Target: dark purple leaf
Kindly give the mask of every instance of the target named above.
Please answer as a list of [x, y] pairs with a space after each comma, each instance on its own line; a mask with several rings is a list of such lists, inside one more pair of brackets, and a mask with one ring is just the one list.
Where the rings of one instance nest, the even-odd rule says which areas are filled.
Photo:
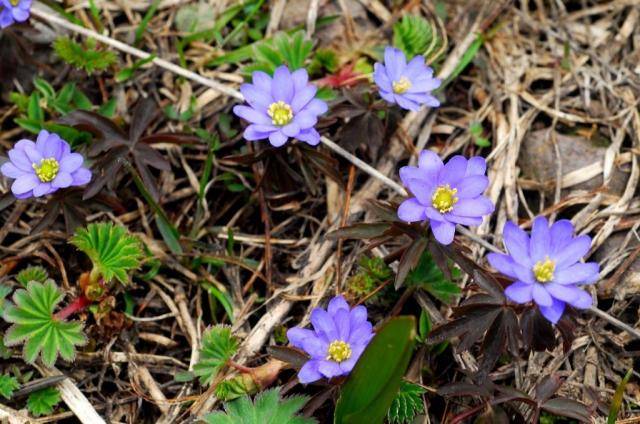
[[267, 352], [273, 357], [281, 361], [291, 364], [291, 366], [298, 370], [309, 360], [309, 356], [302, 351], [298, 349], [290, 347], [278, 346], [267, 346]]
[[398, 269], [394, 285], [397, 290], [403, 283], [410, 271], [416, 267], [428, 243], [428, 238], [421, 237], [416, 239], [411, 243], [402, 256], [399, 262]]
[[134, 109], [129, 132], [129, 141], [131, 145], [136, 144], [155, 117], [158, 110], [154, 101], [152, 98], [146, 98], [139, 101]]
[[326, 237], [330, 239], [346, 238], [351, 239], [369, 239], [379, 237], [385, 234], [390, 228], [392, 224], [386, 223], [361, 223], [341, 228], [326, 234]]
[[[464, 343], [469, 346], [479, 338], [493, 322], [495, 318], [500, 312], [500, 308], [497, 308], [493, 307], [480, 307], [476, 310], [462, 317], [434, 328], [426, 341], [431, 344], [435, 344], [461, 335], [467, 333], [473, 333], [469, 336], [473, 339]], [[473, 337], [474, 335], [478, 335], [474, 341]]]
[[495, 364], [504, 350], [506, 345], [506, 337], [505, 324], [503, 319], [504, 315], [504, 311], [498, 315], [489, 328], [486, 333], [481, 350], [483, 355], [479, 365], [479, 374], [487, 377], [489, 373], [493, 368]]
[[572, 344], [576, 336], [576, 325], [575, 323], [568, 313], [565, 313], [556, 325], [556, 327], [562, 336], [563, 346], [563, 350], [565, 354], [569, 352]]
[[139, 145], [140, 144], [168, 143], [173, 144], [196, 144], [202, 141], [200, 138], [194, 135], [179, 133], [157, 133], [147, 136], [141, 137], [138, 141]]
[[164, 171], [170, 171], [171, 169], [170, 163], [166, 160], [164, 156], [154, 149], [148, 145], [139, 143], [133, 152], [134, 160], [146, 165], [148, 165], [156, 169]]
[[152, 197], [154, 201], [158, 201], [160, 197], [160, 193], [158, 188], [156, 184], [155, 178], [150, 170], [138, 155], [134, 155], [134, 161], [143, 183], [145, 187], [148, 191]]
[[558, 376], [554, 375], [550, 375], [544, 377], [541, 382], [536, 385], [535, 390], [535, 399], [540, 403], [544, 402], [553, 396], [561, 386], [563, 382]]
[[94, 156], [103, 151], [105, 151], [119, 145], [125, 145], [129, 144], [126, 134], [114, 123], [110, 120], [96, 113], [80, 110], [76, 110], [59, 119], [58, 122], [63, 124], [72, 126], [76, 129], [89, 132], [98, 138], [94, 141], [89, 149], [89, 155]]
[[552, 414], [571, 418], [588, 423], [592, 422], [591, 419], [591, 413], [585, 405], [575, 400], [560, 397], [558, 398], [550, 399], [541, 406], [541, 409]]
[[476, 284], [493, 296], [498, 299], [505, 299], [503, 292], [503, 288], [499, 284], [491, 275], [479, 269], [475, 269], [473, 275], [473, 279]]
[[552, 350], [556, 344], [556, 337], [552, 326], [539, 312], [536, 306], [528, 309], [521, 315], [520, 322], [520, 326], [522, 331], [523, 345], [526, 352], [532, 350], [539, 351]]
[[377, 218], [381, 220], [388, 221], [395, 221], [397, 218], [397, 205], [390, 204], [388, 203], [373, 199], [366, 200], [366, 207], [367, 211], [373, 214]]
[[466, 396], [476, 396], [486, 398], [490, 397], [491, 395], [485, 388], [469, 383], [460, 382], [458, 383], [453, 383], [442, 386], [438, 388], [437, 393], [441, 396], [447, 397]]
[[[462, 351], [470, 349], [487, 331], [493, 324], [500, 313], [501, 309], [495, 308], [488, 311], [485, 314], [477, 316], [470, 316], [468, 323], [468, 331], [460, 337], [460, 343], [457, 350]], [[487, 334], [487, 338], [492, 337]]]

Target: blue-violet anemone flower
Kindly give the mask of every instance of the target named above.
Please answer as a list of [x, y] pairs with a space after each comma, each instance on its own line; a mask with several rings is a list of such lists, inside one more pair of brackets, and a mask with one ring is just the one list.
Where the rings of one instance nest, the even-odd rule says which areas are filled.
[[16, 198], [20, 199], [45, 196], [54, 192], [61, 188], [85, 185], [90, 181], [92, 175], [89, 169], [83, 167], [84, 157], [80, 154], [71, 152], [70, 145], [56, 134], [43, 130], [39, 134], [36, 142], [24, 139], [17, 142], [8, 154], [10, 160], [0, 167], [0, 172], [6, 177], [14, 179], [11, 189]]
[[367, 319], [367, 309], [363, 306], [357, 306], [351, 309], [342, 296], [337, 296], [330, 301], [327, 310], [316, 308], [311, 312], [311, 320], [314, 330], [310, 330], [296, 327], [288, 330], [287, 336], [292, 345], [303, 350], [310, 355], [310, 358], [299, 371], [298, 377], [301, 383], [307, 384], [318, 380], [324, 377], [331, 378], [349, 374], [364, 350], [374, 335], [371, 324]]
[[488, 198], [482, 195], [488, 184], [488, 178], [484, 175], [486, 170], [486, 163], [483, 157], [473, 157], [468, 160], [460, 155], [452, 157], [445, 165], [437, 154], [428, 150], [423, 150], [419, 155], [418, 167], [408, 166], [400, 168], [400, 177], [405, 187], [415, 196], [404, 201], [398, 209], [398, 217], [405, 222], [418, 222], [429, 219], [431, 229], [437, 241], [446, 245], [450, 244], [454, 237], [456, 224], [479, 226], [484, 216], [493, 212], [495, 206]]
[[441, 80], [433, 77], [433, 70], [425, 64], [424, 56], [416, 56], [408, 62], [403, 52], [392, 47], [386, 47], [384, 55], [384, 64], [375, 63], [373, 78], [379, 89], [381, 97], [390, 103], [397, 104], [404, 109], [416, 111], [424, 104], [431, 107], [437, 107], [441, 104], [430, 92], [441, 86]]
[[299, 69], [291, 73], [287, 67], [283, 65], [276, 69], [272, 78], [266, 73], [259, 71], [254, 72], [252, 76], [252, 84], [243, 84], [240, 89], [248, 105], [236, 105], [233, 110], [236, 115], [246, 120], [250, 123], [244, 132], [245, 139], [250, 141], [268, 138], [272, 146], [279, 147], [285, 144], [289, 138], [295, 138], [314, 146], [320, 142], [320, 135], [314, 128], [320, 115], [328, 110], [327, 104], [323, 101], [315, 98], [317, 88], [308, 82], [308, 72], [304, 69]]
[[16, 22], [25, 22], [29, 17], [32, 4], [32, 0], [0, 0], [0, 28], [4, 29]]
[[567, 304], [580, 309], [590, 308], [593, 301], [592, 296], [587, 292], [577, 287], [577, 284], [591, 284], [597, 281], [599, 274], [599, 265], [594, 262], [580, 262], [591, 246], [591, 238], [585, 235], [574, 237], [574, 228], [570, 220], [559, 220], [549, 227], [547, 219], [543, 217], [536, 217], [533, 223], [530, 237], [514, 223], [508, 221], [503, 228], [503, 238], [508, 254], [491, 253], [487, 257], [490, 264], [503, 274], [516, 281], [505, 289], [505, 295], [511, 300], [517, 303], [527, 303], [533, 300], [539, 307], [541, 313], [546, 319], [555, 324], [561, 317]]

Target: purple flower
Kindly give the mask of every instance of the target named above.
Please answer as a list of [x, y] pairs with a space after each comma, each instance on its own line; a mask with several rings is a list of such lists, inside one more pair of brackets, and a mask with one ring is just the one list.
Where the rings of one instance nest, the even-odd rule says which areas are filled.
[[574, 228], [569, 220], [556, 221], [550, 228], [545, 217], [537, 217], [533, 223], [530, 237], [514, 223], [508, 221], [503, 228], [503, 237], [508, 255], [492, 253], [486, 256], [490, 264], [504, 275], [512, 278], [516, 281], [505, 289], [506, 297], [517, 303], [526, 303], [532, 300], [538, 305], [543, 316], [554, 324], [558, 322], [564, 311], [566, 303], [581, 309], [590, 308], [593, 300], [590, 294], [575, 285], [580, 284], [591, 284], [597, 281], [599, 274], [599, 265], [594, 262], [584, 263], [580, 261], [589, 250], [591, 245], [591, 238], [585, 235], [573, 238]]
[[291, 73], [287, 67], [283, 65], [275, 70], [273, 78], [261, 71], [254, 72], [252, 76], [253, 84], [243, 84], [240, 89], [244, 97], [249, 105], [236, 105], [233, 110], [236, 115], [250, 122], [244, 133], [245, 139], [250, 141], [268, 138], [271, 144], [276, 147], [284, 145], [290, 137], [303, 141], [314, 146], [320, 142], [320, 135], [314, 128], [320, 115], [326, 112], [328, 108], [325, 102], [315, 98], [317, 88], [313, 85], [308, 83], [308, 75], [306, 69], [300, 69]]
[[287, 337], [293, 346], [302, 349], [312, 357], [306, 362], [299, 372], [298, 377], [301, 383], [307, 384], [325, 377], [330, 378], [348, 374], [352, 370], [358, 359], [374, 335], [372, 331], [372, 325], [367, 319], [367, 309], [363, 306], [357, 306], [351, 309], [342, 296], [338, 296], [330, 300], [327, 311], [321, 308], [315, 308], [311, 314], [311, 321], [314, 331], [296, 327], [288, 330]]
[[32, 0], [0, 0], [0, 28], [4, 29], [16, 22], [24, 22], [30, 17], [30, 9], [32, 4]]
[[61, 188], [84, 185], [90, 181], [92, 176], [90, 170], [82, 166], [84, 161], [83, 156], [77, 153], [71, 153], [70, 146], [56, 134], [43, 130], [39, 134], [36, 142], [24, 139], [17, 142], [8, 154], [10, 160], [0, 167], [0, 172], [6, 177], [14, 179], [11, 189], [16, 198], [20, 199], [45, 196], [54, 192]]
[[418, 111], [422, 104], [432, 107], [437, 107], [441, 104], [430, 92], [441, 85], [441, 80], [433, 77], [433, 70], [425, 64], [424, 57], [419, 55], [413, 58], [408, 64], [403, 51], [390, 47], [386, 47], [384, 55], [384, 65], [380, 63], [374, 63], [374, 80], [378, 87], [381, 97], [390, 103], [397, 104], [402, 108], [414, 111]]
[[473, 157], [468, 160], [462, 156], [454, 156], [445, 165], [437, 154], [428, 150], [424, 150], [419, 154], [419, 167], [407, 166], [400, 168], [400, 177], [403, 183], [415, 197], [405, 200], [398, 209], [398, 216], [401, 220], [409, 223], [423, 221], [429, 218], [431, 228], [436, 239], [441, 243], [446, 245], [452, 243], [455, 232], [455, 224], [472, 225], [481, 225], [482, 217], [494, 211], [494, 204], [482, 194], [488, 184], [488, 179], [484, 174], [486, 170], [486, 163], [483, 157]]

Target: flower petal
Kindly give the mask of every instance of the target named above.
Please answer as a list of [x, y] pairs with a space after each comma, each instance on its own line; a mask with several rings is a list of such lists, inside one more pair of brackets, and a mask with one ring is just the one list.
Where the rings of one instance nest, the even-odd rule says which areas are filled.
[[256, 125], [250, 125], [244, 130], [243, 137], [248, 141], [252, 141], [261, 140], [269, 137], [272, 132], [277, 131], [275, 127], [269, 131], [261, 131], [261, 128]]
[[252, 82], [255, 87], [260, 90], [267, 93], [271, 92], [272, 79], [268, 74], [262, 71], [255, 71], [252, 75]]
[[329, 342], [338, 339], [338, 335], [336, 327], [332, 317], [329, 313], [321, 308], [315, 308], [311, 313], [310, 320], [315, 330], [319, 335], [323, 337]]
[[292, 72], [291, 77], [293, 81], [294, 85], [294, 89], [297, 94], [299, 92], [308, 86], [309, 77], [306, 69], [302, 68]]
[[481, 225], [483, 221], [483, 217], [467, 217], [459, 216], [449, 213], [443, 216], [445, 220], [453, 223], [458, 224], [470, 226], [477, 226]]
[[5, 177], [14, 179], [19, 177], [26, 173], [32, 173], [33, 171], [32, 169], [31, 172], [25, 171], [18, 168], [12, 163], [11, 162], [7, 162], [1, 166], [0, 169], [0, 173], [2, 173]]
[[484, 175], [486, 171], [486, 161], [483, 157], [479, 156], [474, 156], [468, 160], [467, 164], [467, 168], [465, 176], [480, 175]]
[[457, 185], [457, 196], [461, 198], [471, 198], [476, 197], [482, 194], [488, 185], [489, 181], [487, 177], [483, 175], [471, 175], [473, 176], [464, 177]]
[[533, 289], [535, 286], [535, 284], [528, 284], [520, 281], [516, 281], [505, 289], [504, 294], [505, 292], [506, 297], [515, 302], [521, 304], [529, 302], [533, 299]]
[[320, 134], [313, 128], [308, 128], [308, 129], [300, 131], [296, 138], [301, 141], [305, 142], [312, 146], [317, 146], [320, 142]]
[[561, 318], [565, 308], [565, 303], [554, 298], [552, 304], [549, 306], [543, 306], [539, 305], [540, 311], [545, 318], [552, 323], [556, 324]]
[[73, 179], [71, 174], [69, 173], [64, 171], [60, 171], [51, 183], [52, 187], [59, 188], [64, 188], [69, 187], [73, 183]]
[[288, 140], [288, 138], [282, 131], [278, 130], [273, 132], [269, 135], [269, 140], [271, 145], [275, 147], [280, 147], [284, 145]]
[[334, 317], [334, 322], [337, 329], [338, 335], [338, 339], [345, 341], [349, 340], [350, 328], [349, 313], [348, 309], [339, 309], [336, 313]]
[[374, 63], [374, 71], [373, 75], [374, 81], [379, 88], [385, 91], [390, 92], [393, 90], [392, 83], [387, 74], [386, 68], [383, 64], [379, 63]]
[[91, 171], [86, 168], [82, 167], [77, 170], [71, 174], [73, 180], [72, 185], [75, 186], [81, 186], [87, 184], [91, 181], [92, 175]]
[[432, 205], [432, 196], [435, 189], [435, 185], [430, 181], [426, 180], [411, 179], [413, 180], [408, 180], [406, 185], [409, 190], [418, 200], [421, 204], [426, 205]]
[[303, 384], [308, 384], [315, 381], [319, 380], [323, 377], [318, 370], [318, 367], [321, 361], [317, 360], [309, 360], [303, 365], [298, 374], [299, 381]]
[[439, 175], [439, 179], [438, 184], [448, 184], [453, 187], [465, 176], [467, 165], [467, 160], [464, 156], [460, 155], [456, 155], [451, 158], [444, 166]]
[[419, 202], [416, 198], [411, 198], [402, 202], [398, 209], [398, 218], [403, 221], [408, 223], [415, 222], [424, 221], [426, 218], [425, 209], [427, 208]]
[[503, 230], [503, 238], [505, 246], [508, 252], [514, 260], [526, 267], [532, 267], [533, 265], [530, 259], [529, 250], [530, 240], [528, 234], [511, 221], [505, 223]]
[[8, 155], [12, 163], [18, 168], [25, 171], [33, 172], [33, 162], [29, 158], [26, 153], [24, 149], [24, 144], [20, 143], [26, 142], [33, 143], [28, 140], [20, 140], [14, 147], [14, 148], [8, 151]]
[[596, 282], [599, 277], [599, 267], [598, 263], [592, 262], [587, 263], [577, 263], [573, 265], [555, 272], [553, 282], [560, 284], [588, 284]]
[[451, 214], [468, 217], [479, 217], [487, 215], [493, 212], [494, 206], [492, 202], [487, 197], [479, 196], [472, 199], [465, 198], [461, 199], [455, 204]]
[[13, 183], [11, 187], [12, 193], [15, 195], [20, 195], [28, 192], [33, 190], [36, 186], [40, 184], [40, 181], [36, 175], [32, 173], [28, 174], [24, 174], [18, 177]]
[[444, 164], [440, 157], [434, 152], [429, 150], [422, 150], [419, 155], [418, 164], [420, 169], [424, 169], [427, 173], [435, 178], [440, 172], [443, 168]]
[[551, 240], [549, 227], [547, 219], [543, 216], [539, 216], [534, 219], [531, 231], [530, 248], [530, 255], [533, 263], [543, 260], [550, 254], [550, 248]]
[[339, 310], [343, 309], [349, 312], [349, 306], [343, 296], [339, 295], [332, 298], [327, 307], [327, 311], [333, 318]]
[[430, 224], [434, 235], [437, 241], [444, 245], [451, 244], [454, 238], [455, 230], [455, 225], [451, 223], [443, 221], [441, 222], [435, 221], [431, 221]]
[[294, 95], [291, 103], [291, 107], [294, 113], [297, 113], [303, 108], [315, 97], [317, 90], [318, 89], [314, 86], [310, 84], [298, 91]]
[[331, 378], [345, 374], [344, 373], [337, 362], [330, 361], [324, 360], [326, 361], [319, 361], [318, 369], [321, 374], [330, 379]]
[[387, 74], [392, 81], [395, 81], [399, 79], [406, 66], [406, 59], [403, 53], [399, 50], [392, 47], [386, 47], [384, 54], [384, 61], [387, 72]]
[[287, 66], [283, 65], [275, 69], [271, 89], [271, 95], [275, 101], [283, 101], [290, 105], [291, 103], [294, 92], [294, 85], [291, 74]]
[[264, 112], [254, 108], [243, 105], [236, 105], [233, 109], [234, 114], [247, 121], [251, 123], [266, 125], [272, 125], [272, 121], [270, 117]]
[[266, 92], [251, 84], [243, 84], [240, 86], [240, 90], [244, 97], [247, 103], [248, 103], [254, 108], [259, 110], [263, 110], [266, 112], [269, 107], [274, 101], [272, 97], [270, 92]]
[[556, 269], [564, 268], [577, 262], [586, 255], [591, 247], [591, 239], [589, 236], [583, 235], [572, 240], [561, 250], [556, 253], [553, 258], [556, 262]]
[[36, 197], [40, 197], [48, 194], [56, 190], [52, 188], [52, 187], [51, 183], [42, 183], [42, 182], [38, 184], [33, 188], [33, 196]]
[[62, 158], [59, 163], [60, 171], [71, 173], [75, 171], [83, 165], [84, 159], [82, 155], [77, 153], [70, 153]]
[[513, 267], [514, 263], [512, 258], [508, 255], [497, 253], [489, 253], [486, 257], [490, 265], [501, 273], [512, 278], [517, 278], [516, 274]]
[[352, 308], [350, 312], [351, 332], [353, 332], [355, 328], [359, 325], [363, 323], [367, 320], [367, 310], [365, 306], [359, 305]]
[[395, 101], [401, 108], [412, 111], [418, 111], [420, 108], [420, 104], [414, 101], [407, 97], [408, 96], [398, 94], [394, 94], [394, 97]]
[[556, 221], [551, 227], [550, 230], [551, 244], [550, 249], [551, 249], [550, 253], [554, 256], [562, 250], [570, 243], [573, 237], [574, 231], [573, 224], [568, 220], [565, 219]]
[[373, 328], [371, 322], [365, 321], [353, 329], [348, 340], [351, 345], [358, 344], [367, 344], [373, 336]]
[[552, 297], [542, 284], [537, 283], [532, 285], [532, 296], [534, 300], [538, 305], [543, 306], [548, 306], [546, 307], [552, 306], [553, 302]]
[[298, 327], [292, 327], [287, 332], [287, 337], [290, 343], [295, 347], [302, 348], [304, 339], [317, 337], [315, 333], [311, 330]]
[[547, 283], [545, 286], [550, 294], [555, 298], [581, 309], [587, 308], [591, 306], [593, 301], [592, 296], [587, 292], [573, 285], [565, 285], [554, 283]]
[[302, 340], [302, 349], [309, 354], [312, 358], [317, 359], [323, 359], [327, 356], [328, 342], [319, 337], [309, 337]]

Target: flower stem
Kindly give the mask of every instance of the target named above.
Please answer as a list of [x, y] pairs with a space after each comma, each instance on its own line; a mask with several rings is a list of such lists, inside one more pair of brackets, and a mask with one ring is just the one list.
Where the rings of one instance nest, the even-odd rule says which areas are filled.
[[64, 308], [54, 315], [55, 319], [63, 320], [74, 314], [79, 312], [85, 309], [93, 303], [90, 299], [83, 295], [81, 295], [75, 299], [69, 304]]

